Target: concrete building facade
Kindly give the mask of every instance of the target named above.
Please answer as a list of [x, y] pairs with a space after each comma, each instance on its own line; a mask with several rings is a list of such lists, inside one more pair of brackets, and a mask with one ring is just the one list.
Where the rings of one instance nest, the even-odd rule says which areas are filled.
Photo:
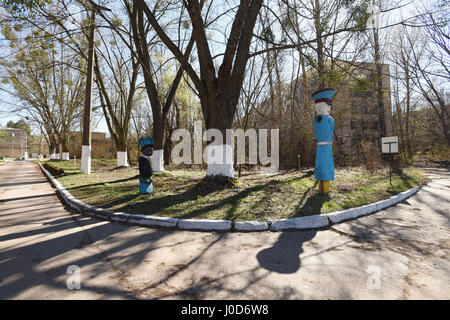
[[27, 152], [27, 136], [26, 132], [20, 129], [10, 128], [4, 127], [0, 127], [0, 158], [20, 158], [24, 157], [24, 153]]

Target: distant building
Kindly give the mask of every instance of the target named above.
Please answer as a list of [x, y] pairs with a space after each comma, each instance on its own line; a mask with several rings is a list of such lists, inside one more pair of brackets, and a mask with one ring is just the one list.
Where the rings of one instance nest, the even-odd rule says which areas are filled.
[[336, 117], [335, 139], [341, 152], [348, 154], [353, 154], [358, 153], [358, 149], [362, 148], [361, 142], [369, 142], [373, 144], [378, 153], [381, 153], [380, 141], [382, 136], [389, 136], [393, 134], [392, 119], [392, 110], [390, 88], [390, 78], [389, 65], [385, 64], [382, 65], [382, 74], [383, 102], [384, 110], [380, 110], [378, 102], [377, 93], [374, 86], [376, 79], [375, 64], [367, 63], [357, 65], [357, 67], [353, 66], [353, 74], [358, 78], [350, 85], [341, 87], [333, 103], [333, 109], [332, 114]]
[[[116, 157], [116, 148], [114, 142], [111, 138], [106, 138], [106, 133], [100, 132], [91, 132], [91, 158], [105, 158], [112, 159]], [[70, 132], [69, 137], [69, 151], [70, 157], [76, 156], [77, 158], [81, 158], [82, 140], [82, 133], [78, 131], [74, 132]]]
[[26, 132], [20, 129], [10, 128], [4, 127], [0, 127], [0, 158], [22, 158], [27, 150], [27, 136]]
[[[29, 157], [34, 153], [41, 154], [45, 157], [49, 157], [48, 145], [44, 136], [33, 136], [28, 142], [26, 132], [20, 129], [0, 127], [0, 158], [22, 158], [25, 151], [28, 151]], [[92, 149], [91, 156], [94, 158], [104, 158], [111, 159], [115, 158], [117, 153], [114, 141], [110, 138], [106, 137], [106, 133], [102, 132], [92, 132], [91, 145]], [[72, 159], [74, 155], [79, 159], [81, 158], [82, 140], [82, 133], [78, 131], [74, 131], [69, 133], [69, 154]], [[130, 139], [128, 144], [133, 147], [138, 143]]]

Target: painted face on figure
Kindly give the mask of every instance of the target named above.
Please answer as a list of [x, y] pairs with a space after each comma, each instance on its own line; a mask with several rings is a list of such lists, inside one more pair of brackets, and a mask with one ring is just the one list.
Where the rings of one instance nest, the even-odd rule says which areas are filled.
[[331, 105], [325, 102], [320, 102], [315, 104], [315, 109], [316, 115], [329, 115], [331, 110]]
[[142, 151], [142, 153], [146, 156], [151, 156], [153, 153], [153, 147], [151, 146], [145, 146]]

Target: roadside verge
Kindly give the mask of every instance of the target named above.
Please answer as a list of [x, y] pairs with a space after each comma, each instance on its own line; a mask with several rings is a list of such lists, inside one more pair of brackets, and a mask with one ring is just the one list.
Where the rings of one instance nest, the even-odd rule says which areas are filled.
[[274, 232], [292, 230], [323, 229], [327, 229], [333, 225], [346, 221], [351, 220], [383, 210], [405, 200], [415, 194], [421, 187], [421, 185], [402, 192], [387, 199], [359, 207], [325, 214], [321, 214], [302, 217], [270, 221], [252, 221], [236, 222], [228, 220], [205, 220], [183, 219], [145, 215], [133, 214], [108, 210], [92, 206], [74, 197], [39, 163], [38, 164], [42, 171], [56, 189], [63, 202], [69, 207], [79, 213], [104, 220], [120, 222], [134, 225], [196, 231], [221, 232], [257, 232], [270, 230]]

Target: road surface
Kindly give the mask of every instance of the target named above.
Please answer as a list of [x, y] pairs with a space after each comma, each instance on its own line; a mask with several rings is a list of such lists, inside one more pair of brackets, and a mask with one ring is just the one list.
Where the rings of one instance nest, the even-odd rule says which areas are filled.
[[0, 299], [450, 299], [449, 233], [450, 201], [450, 170], [441, 168], [423, 169], [433, 180], [415, 195], [402, 203], [372, 215], [333, 226], [330, 230], [275, 233], [209, 233], [151, 229], [98, 220], [69, 212], [62, 204], [36, 164], [23, 160], [0, 166]]

